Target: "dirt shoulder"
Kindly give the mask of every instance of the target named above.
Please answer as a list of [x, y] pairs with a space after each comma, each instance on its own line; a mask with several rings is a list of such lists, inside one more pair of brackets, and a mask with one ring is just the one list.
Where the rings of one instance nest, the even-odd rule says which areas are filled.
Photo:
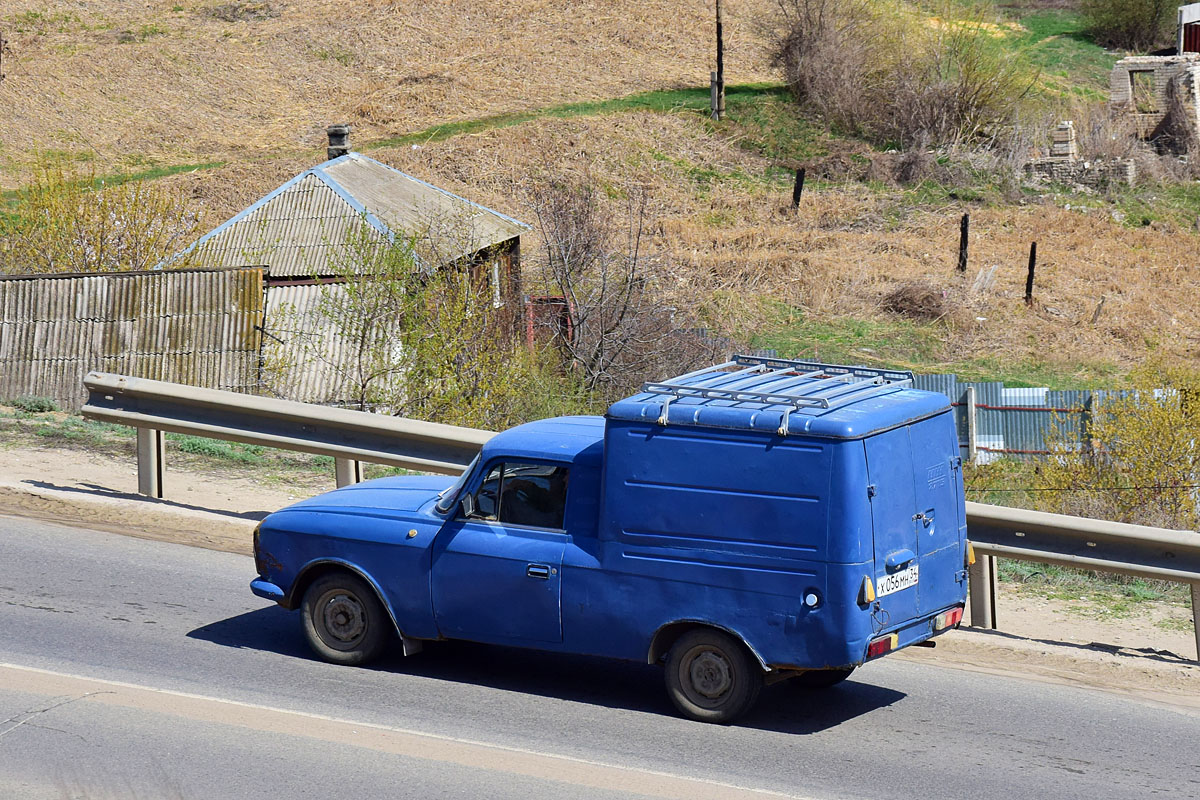
[[[183, 471], [167, 462], [164, 480], [165, 499], [155, 500], [137, 495], [136, 465], [132, 455], [108, 455], [61, 447], [40, 447], [8, 441], [0, 449], [0, 514], [27, 516], [107, 530], [133, 536], [239, 553], [250, 553], [253, 525], [270, 511], [333, 486], [332, 476], [294, 475], [284, 480], [247, 465]], [[1122, 617], [1098, 615], [1086, 602], [1048, 599], [1001, 583], [996, 614], [1002, 631], [984, 631], [967, 628], [941, 636], [935, 649], [909, 648], [896, 656], [912, 661], [1104, 690], [1200, 714], [1200, 663], [1196, 662], [1189, 608], [1145, 601]]]

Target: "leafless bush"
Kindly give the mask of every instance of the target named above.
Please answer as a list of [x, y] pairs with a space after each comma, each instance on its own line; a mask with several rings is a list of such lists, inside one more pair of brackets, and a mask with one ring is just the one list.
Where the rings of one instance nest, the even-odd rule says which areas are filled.
[[936, 163], [934, 158], [924, 142], [918, 142], [915, 146], [905, 151], [896, 163], [894, 175], [897, 181], [902, 184], [909, 184], [918, 182], [930, 176]]
[[687, 321], [655, 294], [652, 275], [662, 267], [662, 257], [650, 251], [651, 229], [646, 192], [637, 188], [628, 190], [619, 214], [610, 213], [588, 183], [555, 180], [531, 186], [529, 193], [543, 247], [537, 266], [542, 286], [566, 299], [567, 335], [562, 335], [556, 323], [553, 333], [570, 366], [577, 372], [586, 391], [603, 399], [611, 399], [635, 389], [641, 382], [672, 372], [685, 371], [712, 360], [718, 345], [688, 330]]
[[911, 148], [927, 143], [938, 146], [984, 139], [995, 129], [1008, 123], [1036, 79], [1019, 59], [1010, 58], [991, 37], [992, 24], [980, 14], [963, 18], [961, 9], [930, 22], [903, 3], [874, 3], [858, 0], [777, 0], [779, 25], [776, 30], [775, 60], [797, 100], [817, 110], [835, 126], [879, 141]]
[[887, 311], [918, 320], [937, 320], [945, 318], [950, 310], [945, 291], [926, 283], [906, 283], [887, 295], [883, 301], [883, 308]]

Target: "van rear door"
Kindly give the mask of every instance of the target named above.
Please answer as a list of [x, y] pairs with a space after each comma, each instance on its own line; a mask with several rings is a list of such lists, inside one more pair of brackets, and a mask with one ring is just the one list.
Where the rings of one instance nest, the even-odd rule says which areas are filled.
[[965, 534], [960, 491], [958, 444], [951, 415], [947, 413], [917, 422], [907, 428], [912, 448], [913, 475], [916, 505], [913, 514], [917, 516], [915, 525], [921, 577], [919, 588], [919, 610], [924, 614], [930, 614], [961, 601], [961, 585], [956, 578], [963, 569], [963, 538]]
[[864, 439], [869, 483], [867, 492], [871, 506], [874, 544], [874, 577], [876, 595], [882, 614], [877, 624], [888, 627], [916, 618], [919, 613], [918, 595], [921, 572], [918, 561], [919, 547], [915, 516], [918, 503], [914, 491], [912, 452], [908, 427], [899, 427]]

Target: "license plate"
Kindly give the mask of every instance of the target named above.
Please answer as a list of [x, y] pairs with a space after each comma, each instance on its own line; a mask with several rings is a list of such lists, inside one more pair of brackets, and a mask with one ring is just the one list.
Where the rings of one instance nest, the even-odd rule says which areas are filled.
[[917, 585], [918, 581], [918, 565], [913, 565], [905, 570], [887, 575], [878, 578], [876, 595], [880, 597]]

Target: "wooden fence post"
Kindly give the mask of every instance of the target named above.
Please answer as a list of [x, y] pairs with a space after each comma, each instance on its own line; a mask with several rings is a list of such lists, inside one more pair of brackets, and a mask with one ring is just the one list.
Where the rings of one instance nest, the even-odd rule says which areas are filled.
[[967, 268], [968, 250], [969, 214], [963, 214], [960, 223], [960, 237], [958, 267], [958, 271], [965, 272]]
[[722, 120], [725, 115], [725, 88], [724, 65], [723, 17], [722, 0], [716, 0], [716, 87], [717, 91], [714, 120]]
[[792, 208], [798, 208], [803, 190], [806, 176], [806, 168], [800, 167], [796, 173], [792, 196]]
[[1037, 242], [1032, 242], [1030, 248], [1025, 296], [1025, 302], [1027, 306], [1032, 306], [1033, 302], [1033, 292], [1034, 278], [1037, 254]]

